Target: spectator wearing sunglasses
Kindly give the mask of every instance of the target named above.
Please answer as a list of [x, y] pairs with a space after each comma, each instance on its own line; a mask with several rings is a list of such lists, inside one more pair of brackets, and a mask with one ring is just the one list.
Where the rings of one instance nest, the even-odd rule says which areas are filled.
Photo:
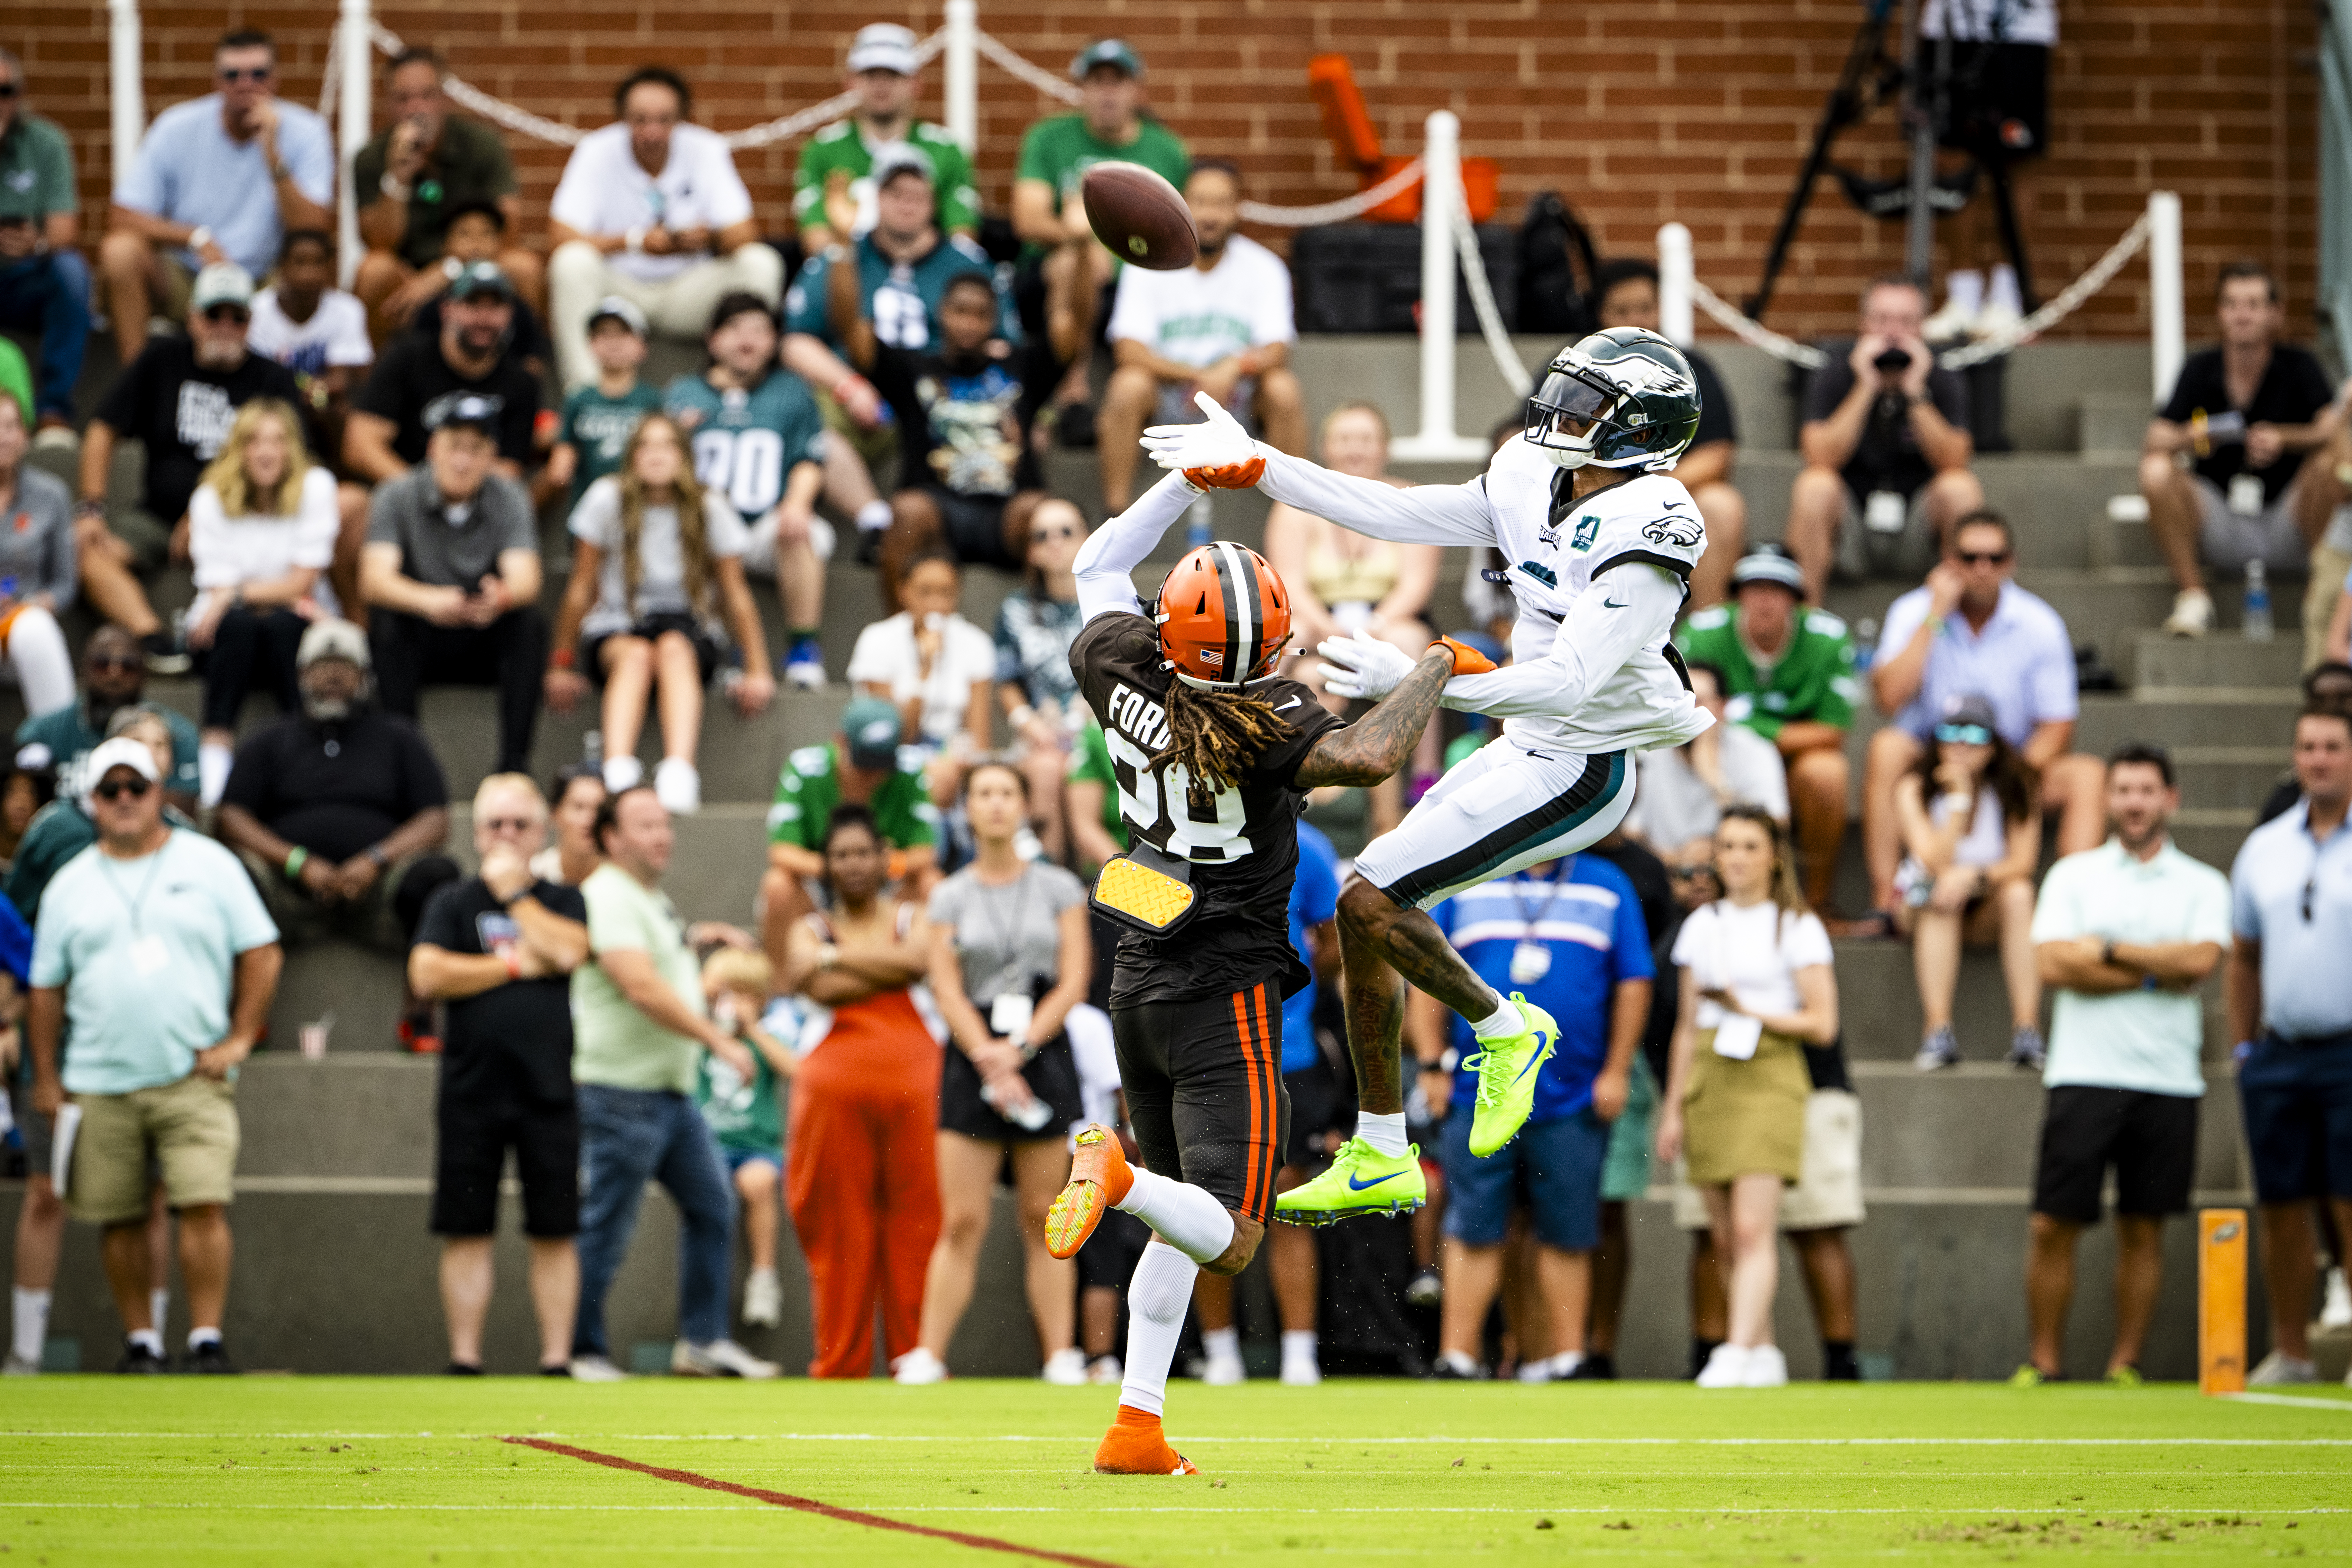
[[244, 28], [225, 34], [214, 48], [212, 93], [167, 109], [149, 126], [128, 171], [113, 192], [99, 261], [122, 364], [136, 359], [157, 314], [177, 319], [192, 308], [191, 282], [205, 267], [233, 262], [253, 276], [268, 272], [288, 229], [331, 230], [335, 157], [326, 122], [316, 113], [276, 98], [278, 57], [269, 33]]
[[[250, 350], [247, 340], [255, 287], [249, 272], [234, 262], [207, 266], [193, 285], [187, 338], [160, 337], [148, 342], [103, 400], [84, 432], [76, 513], [76, 539], [84, 595], [99, 612], [139, 639], [152, 671], [171, 675], [186, 672], [191, 656], [172, 641], [139, 579], [162, 566], [168, 552], [186, 558], [189, 504], [205, 469], [226, 446], [240, 407], [257, 398], [271, 398], [299, 408], [303, 401], [294, 372]], [[122, 440], [138, 440], [145, 453], [143, 489], [137, 506], [111, 506], [108, 495], [115, 444]]]
[[2101, 1218], [2101, 1186], [2110, 1166], [2116, 1179], [2116, 1333], [2104, 1375], [2111, 1385], [2137, 1385], [2141, 1345], [2159, 1296], [2164, 1219], [2188, 1212], [2195, 1174], [2199, 1103], [2204, 1092], [2202, 982], [2218, 967], [2229, 939], [2230, 883], [2221, 873], [2181, 853], [2166, 831], [2180, 803], [2171, 758], [2158, 746], [2136, 742], [2120, 747], [2109, 758], [2106, 794], [2113, 835], [2099, 848], [2059, 860], [2044, 882], [2032, 930], [2041, 977], [2057, 989], [2026, 1267], [2032, 1353], [2011, 1381], [2026, 1387], [2060, 1375], [2078, 1236]]
[[25, 720], [16, 730], [16, 765], [32, 769], [52, 769], [65, 781], [100, 742], [117, 733], [116, 720], [132, 711], [152, 712], [169, 725], [173, 761], [164, 775], [165, 789], [174, 804], [190, 812], [195, 810], [200, 777], [198, 728], [184, 716], [152, 706], [142, 701], [146, 668], [137, 643], [120, 627], [101, 626], [88, 637], [79, 664], [79, 689], [77, 699], [68, 706]]
[[2352, 950], [2352, 834], [2346, 831], [2347, 806], [2352, 806], [2352, 719], [2342, 709], [2310, 706], [2296, 720], [2293, 756], [2303, 795], [2295, 809], [2253, 831], [2241, 847], [2231, 873], [2233, 946], [2226, 973], [2227, 1014], [2238, 1065], [2238, 1085], [2264, 1243], [2262, 1257], [2272, 1314], [2271, 1352], [2249, 1376], [2251, 1384], [2315, 1383], [2307, 1326], [2315, 1291], [2314, 1207], [2329, 1204], [2338, 1235], [2352, 1234], [2352, 975], [2344, 959]]
[[2105, 835], [2104, 768], [2098, 758], [2072, 750], [2078, 705], [2074, 653], [2064, 622], [2050, 604], [2014, 583], [2015, 534], [2004, 516], [1982, 508], [1961, 518], [1951, 531], [1949, 548], [1923, 586], [1897, 598], [1887, 612], [1870, 680], [1876, 706], [1893, 721], [1870, 737], [1863, 793], [1864, 842], [1872, 890], [1872, 908], [1843, 935], [1886, 935], [1892, 928], [1896, 869], [1903, 855], [1902, 828], [1894, 810], [1895, 783], [1916, 767], [1935, 724], [1963, 696], [1979, 696], [1990, 706], [1993, 728], [2039, 780], [2038, 807], [2058, 820], [2057, 848], [2062, 856], [2095, 847]]
[[1058, 498], [1045, 498], [1030, 513], [1026, 570], [1022, 586], [1008, 595], [999, 611], [994, 635], [997, 656], [996, 699], [1013, 735], [1029, 790], [1033, 821], [1049, 861], [1063, 862], [1066, 828], [1065, 791], [1075, 740], [1091, 716], [1078, 697], [1069, 652], [1082, 623], [1073, 568], [1075, 557], [1088, 530], [1076, 506]]

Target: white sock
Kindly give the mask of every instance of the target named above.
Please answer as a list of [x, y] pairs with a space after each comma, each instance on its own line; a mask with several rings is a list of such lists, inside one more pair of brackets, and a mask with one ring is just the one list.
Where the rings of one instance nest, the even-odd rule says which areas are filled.
[[37, 1366], [43, 1356], [53, 1293], [50, 1290], [17, 1287], [13, 1291], [12, 1350], [18, 1358]]
[[1525, 1017], [1518, 1004], [1506, 997], [1498, 997], [1494, 1011], [1482, 1019], [1472, 1019], [1475, 1036], [1481, 1040], [1510, 1038], [1525, 1031], [1528, 1027]]
[[1143, 1220], [1166, 1242], [1196, 1264], [1214, 1260], [1231, 1245], [1234, 1230], [1232, 1216], [1215, 1197], [1199, 1186], [1179, 1182], [1148, 1170], [1135, 1169], [1127, 1199], [1114, 1206]]
[[1401, 1157], [1406, 1154], [1406, 1116], [1402, 1112], [1392, 1113], [1374, 1113], [1359, 1111], [1355, 1136], [1387, 1156]]
[[1585, 1360], [1585, 1353], [1574, 1351], [1560, 1352], [1551, 1358], [1551, 1375], [1554, 1379], [1564, 1379], [1573, 1374]]
[[1958, 269], [1948, 273], [1946, 280], [1948, 302], [1958, 306], [1964, 314], [1972, 316], [1980, 308], [1984, 299], [1985, 282], [1984, 274], [1973, 269]]
[[169, 1313], [170, 1293], [168, 1287], [152, 1288], [150, 1293], [151, 1315], [151, 1325], [159, 1335], [166, 1330]]
[[222, 1338], [220, 1330], [216, 1327], [200, 1327], [192, 1329], [187, 1336], [186, 1344], [190, 1352], [197, 1351], [207, 1343], [218, 1344]]
[[879, 531], [887, 528], [893, 520], [893, 511], [887, 500], [877, 499], [862, 506], [855, 515], [855, 523], [861, 532]]
[[1286, 1364], [1296, 1360], [1303, 1360], [1312, 1364], [1317, 1359], [1318, 1335], [1316, 1330], [1284, 1331], [1281, 1335], [1281, 1354], [1283, 1362]]
[[1202, 1334], [1203, 1350], [1212, 1360], [1240, 1360], [1238, 1330], [1229, 1327], [1222, 1330], [1205, 1330]]
[[1195, 1261], [1163, 1240], [1156, 1239], [1145, 1248], [1129, 1283], [1127, 1301], [1129, 1315], [1128, 1347], [1119, 1404], [1156, 1416], [1163, 1411], [1166, 1382], [1199, 1269]]
[[199, 747], [200, 806], [207, 810], [218, 804], [232, 768], [234, 755], [231, 747], [215, 743], [204, 743]]
[[160, 1359], [163, 1356], [163, 1342], [159, 1332], [152, 1329], [144, 1331], [133, 1331], [127, 1336], [130, 1343], [144, 1347], [150, 1354]]
[[2005, 263], [1995, 266], [1991, 270], [1986, 301], [1988, 305], [2005, 308], [2022, 313], [2022, 298], [2019, 280], [2013, 267]]

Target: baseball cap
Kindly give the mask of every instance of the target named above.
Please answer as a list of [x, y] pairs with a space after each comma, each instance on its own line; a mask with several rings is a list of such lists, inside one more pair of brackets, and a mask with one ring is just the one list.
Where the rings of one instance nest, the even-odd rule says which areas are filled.
[[1997, 717], [1989, 698], [1978, 694], [1966, 694], [1952, 698], [1937, 722], [1937, 731], [1948, 727], [1975, 727], [1990, 732], [1998, 732]]
[[600, 320], [617, 319], [633, 334], [642, 339], [649, 337], [649, 324], [643, 311], [632, 301], [623, 296], [610, 295], [600, 299], [593, 308], [586, 323], [586, 329], [592, 335]]
[[1122, 39], [1113, 37], [1098, 40], [1079, 52], [1072, 60], [1069, 74], [1074, 81], [1083, 82], [1094, 68], [1106, 65], [1115, 67], [1132, 78], [1140, 79], [1145, 74], [1143, 62], [1134, 49]]
[[861, 27], [854, 37], [845, 65], [850, 72], [882, 69], [908, 76], [915, 75], [919, 68], [917, 37], [911, 29], [896, 24], [876, 23]]
[[843, 712], [842, 731], [848, 742], [848, 759], [853, 766], [868, 770], [895, 767], [900, 737], [900, 722], [898, 708], [887, 699], [865, 695], [851, 700]]
[[117, 736], [95, 747], [83, 761], [81, 804], [86, 813], [95, 815], [95, 789], [111, 768], [127, 767], [152, 784], [162, 783], [162, 774], [149, 744], [128, 736]]
[[494, 437], [498, 434], [503, 410], [503, 397], [461, 392], [437, 399], [426, 406], [422, 422], [428, 432], [447, 428], [470, 428]]
[[915, 172], [928, 182], [935, 182], [935, 165], [929, 154], [910, 142], [900, 141], [887, 143], [873, 152], [871, 172], [876, 190], [887, 186], [892, 178], [904, 172]]
[[330, 618], [314, 622], [304, 632], [298, 648], [298, 670], [308, 669], [311, 664], [325, 659], [341, 659], [366, 672], [373, 665], [366, 634], [359, 626], [347, 620]]
[[516, 298], [514, 287], [507, 273], [493, 261], [481, 260], [470, 263], [461, 268], [450, 283], [447, 291], [452, 300], [467, 300], [479, 294], [489, 293], [509, 301]]
[[194, 280], [190, 298], [190, 310], [200, 314], [217, 305], [228, 304], [249, 308], [255, 293], [255, 284], [251, 276], [243, 267], [233, 262], [219, 262], [205, 266]]
[[1768, 582], [1782, 587], [1801, 598], [1806, 591], [1803, 571], [1791, 554], [1779, 544], [1767, 542], [1756, 545], [1738, 560], [1733, 569], [1731, 584], [1734, 591], [1753, 582]]

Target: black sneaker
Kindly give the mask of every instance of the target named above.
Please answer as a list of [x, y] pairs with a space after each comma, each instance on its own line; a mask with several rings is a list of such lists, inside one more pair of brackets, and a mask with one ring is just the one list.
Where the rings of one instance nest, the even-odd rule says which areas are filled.
[[1485, 1381], [1486, 1370], [1475, 1364], [1450, 1354], [1441, 1354], [1429, 1373], [1430, 1379], [1439, 1381]]
[[1562, 1380], [1595, 1380], [1614, 1381], [1619, 1377], [1612, 1356], [1606, 1353], [1593, 1353], [1589, 1354]]
[[124, 1353], [115, 1370], [119, 1374], [150, 1375], [165, 1374], [169, 1369], [164, 1358], [142, 1344], [126, 1338]]
[[539, 1375], [548, 1378], [570, 1379], [573, 1376], [571, 1364], [568, 1362], [543, 1365], [539, 1368]]
[[855, 559], [858, 565], [870, 568], [878, 566], [884, 537], [887, 531], [887, 528], [859, 528]]
[[170, 634], [159, 632], [142, 636], [140, 641], [144, 664], [149, 673], [160, 675], [185, 674], [192, 667], [192, 656]]
[[210, 1339], [190, 1352], [184, 1364], [184, 1371], [198, 1375], [236, 1375], [239, 1371], [227, 1357], [223, 1342]]
[[452, 1361], [445, 1368], [445, 1375], [456, 1377], [479, 1377], [485, 1375], [483, 1368], [478, 1364]]

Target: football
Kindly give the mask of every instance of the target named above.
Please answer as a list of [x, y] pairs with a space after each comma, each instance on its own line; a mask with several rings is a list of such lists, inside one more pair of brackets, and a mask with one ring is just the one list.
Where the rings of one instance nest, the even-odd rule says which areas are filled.
[[1130, 162], [1105, 162], [1091, 166], [1081, 178], [1081, 196], [1090, 226], [1099, 242], [1125, 262], [1151, 270], [1177, 270], [1193, 264], [1199, 251], [1198, 235], [1181, 193], [1160, 174]]

